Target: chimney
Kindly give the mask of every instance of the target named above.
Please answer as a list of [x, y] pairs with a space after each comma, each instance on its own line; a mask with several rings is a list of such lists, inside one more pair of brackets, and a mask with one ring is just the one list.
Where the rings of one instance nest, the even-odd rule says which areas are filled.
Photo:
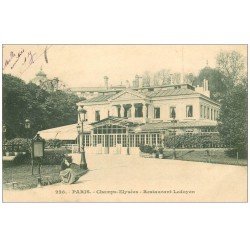
[[135, 87], [139, 87], [139, 76], [137, 75], [135, 75]]
[[104, 76], [104, 83], [107, 90], [109, 88], [108, 84], [109, 86], [108, 80], [110, 79], [106, 76]]
[[208, 80], [206, 80], [206, 89], [208, 92]]
[[203, 90], [206, 91], [206, 83], [207, 83], [205, 78], [203, 81]]

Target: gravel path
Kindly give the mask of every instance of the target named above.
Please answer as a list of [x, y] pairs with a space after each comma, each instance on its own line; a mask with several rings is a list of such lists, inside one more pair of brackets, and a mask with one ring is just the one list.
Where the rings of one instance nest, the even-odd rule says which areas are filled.
[[174, 160], [165, 160], [146, 158], [142, 158], [138, 156], [114, 155], [87, 155], [87, 160], [90, 171], [85, 175], [74, 185], [69, 185], [57, 184], [44, 187], [21, 191], [15, 191], [3, 190], [3, 201], [24, 202], [247, 202], [247, 167], [227, 165], [193, 162]]

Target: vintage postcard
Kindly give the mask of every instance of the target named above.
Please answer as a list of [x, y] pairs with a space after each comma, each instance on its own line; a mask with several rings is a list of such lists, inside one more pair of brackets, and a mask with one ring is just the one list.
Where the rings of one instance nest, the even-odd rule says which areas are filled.
[[3, 202], [247, 202], [247, 109], [247, 45], [52, 45], [12, 45], [4, 44], [2, 48], [2, 178]]

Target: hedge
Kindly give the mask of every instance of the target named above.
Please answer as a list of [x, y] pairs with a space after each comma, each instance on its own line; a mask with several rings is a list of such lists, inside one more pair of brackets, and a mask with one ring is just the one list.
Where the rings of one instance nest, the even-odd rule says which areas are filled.
[[206, 148], [223, 147], [230, 146], [228, 145], [224, 145], [219, 135], [220, 134], [193, 134], [189, 135], [185, 134], [185, 135], [168, 136], [164, 141], [164, 146], [169, 148], [173, 148], [175, 145], [175, 148]]
[[8, 141], [4, 143], [4, 151], [15, 152], [30, 152], [31, 148], [31, 141], [29, 138], [28, 140], [24, 138], [13, 138], [15, 139], [8, 140]]
[[54, 149], [52, 150], [45, 150], [44, 157], [42, 160], [42, 165], [57, 165], [61, 164], [64, 155], [65, 155], [71, 152], [70, 151], [66, 149]]

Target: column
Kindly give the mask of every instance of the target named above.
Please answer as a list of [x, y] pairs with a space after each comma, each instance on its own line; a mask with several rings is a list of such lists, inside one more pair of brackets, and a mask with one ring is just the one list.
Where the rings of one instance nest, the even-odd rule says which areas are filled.
[[124, 107], [125, 106], [121, 105], [121, 117], [124, 117], [125, 109], [124, 111]]
[[132, 104], [131, 109], [131, 118], [135, 118], [135, 108], [134, 104]]
[[143, 110], [143, 118], [147, 118], [147, 107], [145, 103], [142, 108]]
[[[116, 107], [116, 116], [119, 117], [119, 110], [121, 107], [122, 106], [118, 105]], [[120, 117], [121, 115], [121, 109], [120, 111]]]

